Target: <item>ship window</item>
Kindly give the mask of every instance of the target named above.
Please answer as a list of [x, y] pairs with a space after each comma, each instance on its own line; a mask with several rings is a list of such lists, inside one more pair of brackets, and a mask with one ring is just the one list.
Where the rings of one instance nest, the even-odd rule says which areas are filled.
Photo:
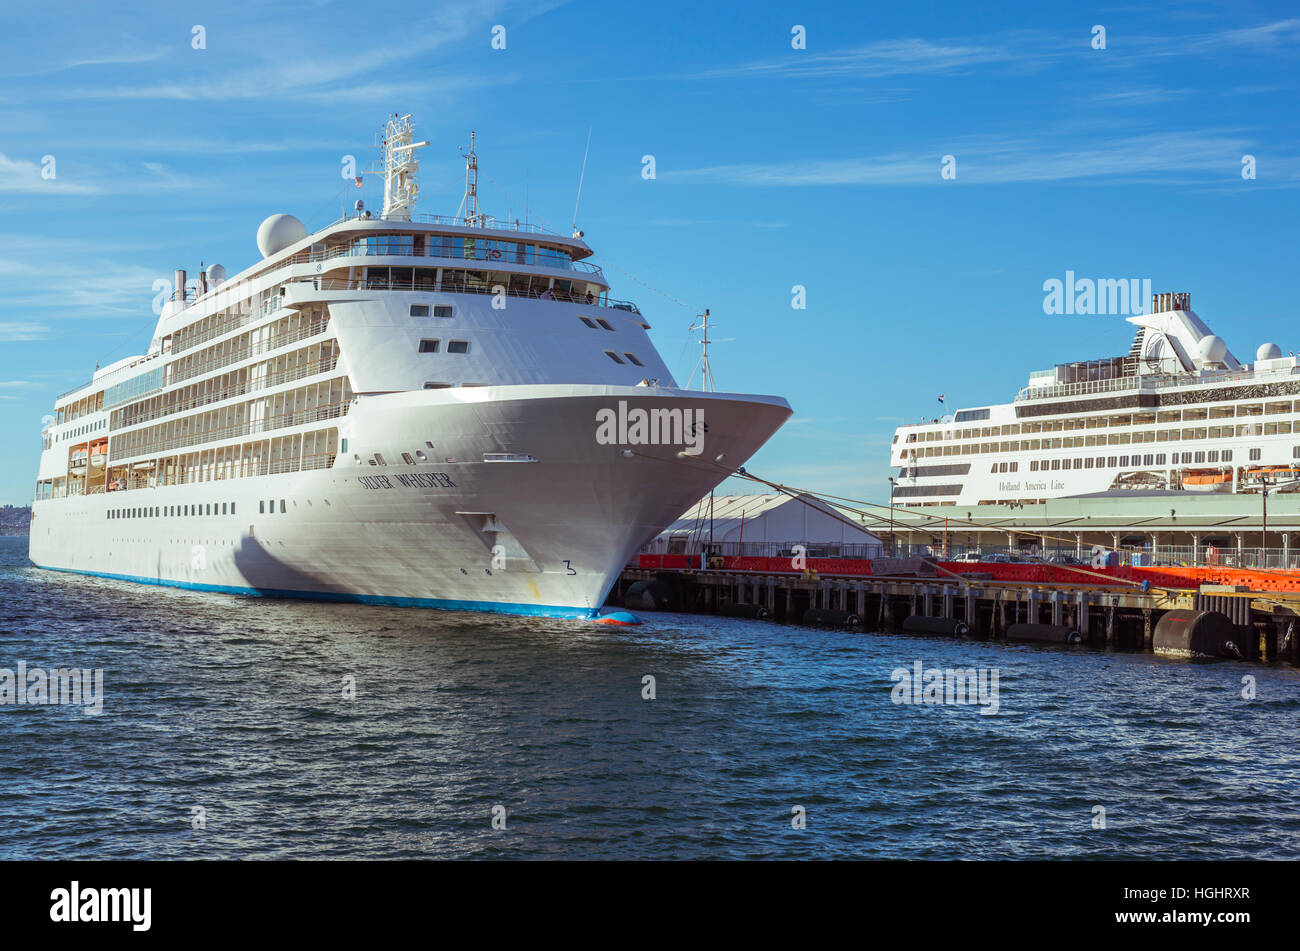
[[1071, 470], [1071, 460], [1067, 458], [1067, 459], [1062, 460], [1061, 470]]
[[283, 514], [286, 512], [286, 502], [283, 498], [280, 501], [280, 513]]
[[348, 448], [348, 441], [345, 436], [341, 441], [341, 452], [346, 453]]
[[1030, 465], [1030, 471], [1032, 472], [1038, 470], [1038, 464], [1037, 460], [1031, 460]]
[[1227, 462], [1232, 461], [1233, 454], [1233, 450], [1224, 450], [1222, 453], [1222, 461]]
[[1107, 466], [1112, 468], [1117, 467], [1118, 463], [1118, 457], [1114, 456], [1108, 456], [1107, 459]]
[[990, 472], [993, 473], [998, 473], [998, 465], [996, 462], [991, 465]]
[[1091, 457], [1089, 457], [1084, 460], [1084, 468], [1089, 469], [1093, 468], [1094, 464], [1094, 459]]
[[588, 327], [592, 329], [598, 329], [598, 328], [595, 322], [589, 318], [584, 316], [580, 316], [579, 319]]
[[624, 361], [615, 353], [611, 351], [605, 351], [605, 353], [614, 363], [622, 365]]
[[611, 326], [607, 321], [602, 318], [596, 318], [598, 324], [604, 329], [608, 331], [614, 331], [614, 327]]
[[453, 315], [453, 307], [450, 305], [435, 305], [433, 310], [434, 318], [451, 318]]
[[417, 317], [428, 317], [430, 312], [429, 305], [425, 304], [410, 304], [410, 316]]
[[1199, 451], [1195, 453], [1194, 461], [1197, 463], [1203, 463], [1205, 460], [1205, 452]]
[[1257, 448], [1249, 450], [1249, 461], [1259, 461], [1261, 457], [1261, 450]]
[[1012, 461], [1009, 466], [1009, 471], [1013, 473], [1018, 472], [1018, 462]]
[[440, 341], [437, 339], [427, 339], [420, 339], [419, 346], [419, 353], [435, 353], [439, 352]]
[[423, 462], [427, 460], [427, 456], [423, 451], [417, 450], [415, 454], [417, 459]]
[[1051, 470], [1059, 470], [1061, 467], [1061, 463], [1059, 459], [1053, 459], [1051, 462]]
[[401, 454], [404, 462], [409, 465], [415, 465], [414, 459], [409, 452], [402, 452]]
[[469, 352], [469, 342], [462, 340], [450, 340], [447, 349], [447, 353], [466, 354]]
[[374, 455], [374, 460], [377, 465], [381, 466], [385, 466], [387, 465], [386, 461], [381, 453], [376, 452]]
[[265, 500], [259, 500], [259, 514], [265, 514]]
[[1129, 456], [1121, 456], [1119, 459], [1119, 465], [1121, 468], [1129, 466], [1130, 462]]
[[221, 514], [223, 515], [227, 514], [227, 503], [222, 503]]
[[1149, 466], [1153, 465], [1154, 459], [1153, 454], [1143, 454], [1143, 466]]
[[628, 352], [624, 352], [623, 355], [629, 362], [636, 366], [643, 367], [644, 365], [636, 356]]
[[425, 382], [422, 387], [427, 390], [436, 389], [449, 388], [450, 384], [446, 382], [433, 382]]

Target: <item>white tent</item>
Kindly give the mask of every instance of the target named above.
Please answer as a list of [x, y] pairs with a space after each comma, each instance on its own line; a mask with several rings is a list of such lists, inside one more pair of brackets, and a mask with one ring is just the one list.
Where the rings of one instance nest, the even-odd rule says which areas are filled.
[[787, 556], [794, 545], [805, 546], [808, 557], [875, 557], [881, 554], [882, 545], [878, 536], [855, 519], [812, 497], [773, 494], [705, 497], [652, 540], [642, 551], [652, 554], [695, 553], [706, 547], [725, 555]]

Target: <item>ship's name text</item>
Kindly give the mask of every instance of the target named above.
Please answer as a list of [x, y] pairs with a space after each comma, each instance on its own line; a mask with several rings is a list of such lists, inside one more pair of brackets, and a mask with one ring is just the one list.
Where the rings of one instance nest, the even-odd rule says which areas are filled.
[[358, 477], [360, 482], [367, 490], [395, 489], [400, 487], [415, 488], [457, 488], [455, 484], [445, 472], [398, 474], [391, 477], [385, 475], [367, 476]]

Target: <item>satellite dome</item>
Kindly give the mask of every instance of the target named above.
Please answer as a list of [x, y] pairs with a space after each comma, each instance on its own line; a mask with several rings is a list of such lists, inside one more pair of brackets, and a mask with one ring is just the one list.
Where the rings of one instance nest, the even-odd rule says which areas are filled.
[[1283, 355], [1280, 348], [1276, 343], [1263, 343], [1258, 349], [1256, 354], [1257, 360], [1269, 360], [1279, 358]]
[[1202, 338], [1197, 345], [1198, 354], [1203, 362], [1212, 363], [1222, 363], [1227, 352], [1226, 342], [1219, 336], [1211, 334]]
[[213, 264], [207, 268], [206, 273], [208, 285], [214, 288], [225, 282], [227, 275], [226, 270], [222, 264]]
[[257, 243], [263, 258], [272, 256], [306, 237], [305, 227], [297, 217], [286, 214], [275, 214], [264, 220], [257, 231]]

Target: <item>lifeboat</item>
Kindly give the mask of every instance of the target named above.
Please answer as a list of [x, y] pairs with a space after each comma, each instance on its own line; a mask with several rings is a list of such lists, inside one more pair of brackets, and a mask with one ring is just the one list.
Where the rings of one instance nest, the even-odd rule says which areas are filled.
[[70, 450], [69, 463], [69, 468], [74, 472], [84, 472], [87, 465], [88, 457], [87, 446], [84, 444], [79, 446], [75, 446]]
[[1231, 487], [1231, 475], [1227, 472], [1215, 469], [1216, 470], [1185, 470], [1182, 476], [1183, 489], [1199, 491], [1228, 491]]
[[1261, 466], [1247, 469], [1244, 474], [1245, 481], [1255, 483], [1265, 483], [1271, 485], [1288, 482], [1300, 479], [1300, 471], [1290, 466]]
[[108, 440], [104, 439], [95, 442], [90, 445], [89, 452], [89, 460], [92, 467], [99, 468], [103, 468], [106, 462]]

